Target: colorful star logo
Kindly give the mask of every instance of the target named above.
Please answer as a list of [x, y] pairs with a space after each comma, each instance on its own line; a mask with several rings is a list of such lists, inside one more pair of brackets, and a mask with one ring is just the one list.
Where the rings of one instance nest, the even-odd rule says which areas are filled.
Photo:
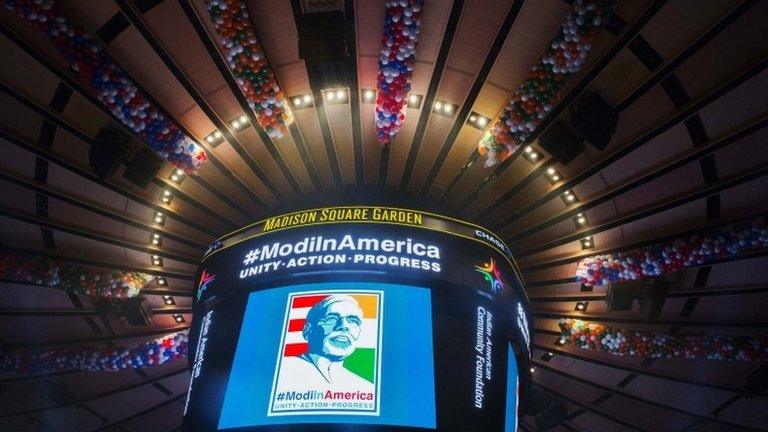
[[502, 275], [499, 269], [496, 265], [494, 260], [492, 258], [489, 263], [485, 263], [481, 266], [475, 266], [476, 270], [482, 274], [485, 280], [489, 283], [491, 292], [494, 294], [496, 294], [505, 288]]
[[202, 296], [203, 292], [207, 289], [209, 284], [215, 280], [216, 276], [210, 273], [205, 270], [203, 270], [200, 280], [199, 284], [199, 288], [197, 294], [197, 300], [199, 301]]

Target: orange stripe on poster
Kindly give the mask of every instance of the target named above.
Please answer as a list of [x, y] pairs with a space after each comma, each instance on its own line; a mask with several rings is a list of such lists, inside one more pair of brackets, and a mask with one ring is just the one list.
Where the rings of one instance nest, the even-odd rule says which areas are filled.
[[351, 295], [358, 303], [363, 312], [363, 318], [377, 318], [378, 304], [379, 295], [357, 294]]

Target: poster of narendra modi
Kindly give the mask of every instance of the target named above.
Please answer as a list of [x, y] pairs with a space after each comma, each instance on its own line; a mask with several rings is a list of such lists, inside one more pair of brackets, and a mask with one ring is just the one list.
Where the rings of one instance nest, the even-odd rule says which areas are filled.
[[325, 290], [289, 294], [276, 363], [268, 412], [267, 416], [321, 414], [379, 415], [383, 292], [372, 290]]

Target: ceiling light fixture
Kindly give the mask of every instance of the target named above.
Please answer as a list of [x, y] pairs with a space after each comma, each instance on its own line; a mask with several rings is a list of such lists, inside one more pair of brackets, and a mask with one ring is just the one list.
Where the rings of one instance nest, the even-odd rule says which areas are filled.
[[489, 118], [482, 115], [478, 113], [473, 111], [469, 115], [465, 124], [480, 130], [484, 130], [487, 125], [489, 124], [490, 120]]
[[186, 321], [183, 315], [179, 314], [174, 314], [173, 317], [176, 323], [183, 323]]
[[156, 278], [158, 286], [167, 286], [168, 283], [166, 278], [161, 276], [160, 276]]
[[590, 236], [580, 240], [582, 250], [592, 249], [595, 246], [594, 241], [592, 236]]
[[216, 130], [205, 137], [205, 141], [210, 144], [212, 148], [214, 148], [221, 144], [224, 140], [223, 135], [220, 131]]
[[585, 214], [583, 213], [579, 213], [573, 218], [576, 226], [579, 227], [583, 226], [587, 224], [587, 220]]
[[451, 118], [458, 106], [449, 102], [438, 100], [433, 104], [433, 112], [440, 115]]
[[341, 104], [348, 103], [349, 99], [347, 89], [327, 89], [323, 91], [324, 98], [328, 104]]
[[175, 305], [175, 300], [172, 296], [164, 295], [163, 296], [163, 300], [166, 305]]
[[163, 264], [163, 258], [158, 255], [154, 255], [154, 253], [151, 257], [151, 261], [153, 265], [158, 266], [162, 266]]
[[367, 103], [372, 103], [375, 101], [376, 97], [376, 91], [372, 89], [364, 89], [362, 93], [363, 97], [363, 101]]
[[301, 95], [294, 96], [290, 98], [293, 104], [293, 108], [297, 110], [302, 109], [309, 108], [313, 106], [312, 99], [313, 101], [311, 94], [305, 94]]
[[151, 236], [150, 241], [153, 245], [160, 246], [162, 245], [162, 237], [157, 233], [153, 233]]
[[570, 205], [578, 201], [578, 200], [575, 194], [570, 190], [568, 190], [561, 194], [561, 198], [566, 205]]
[[171, 181], [175, 182], [177, 184], [181, 184], [183, 181], [185, 177], [184, 172], [182, 169], [175, 169], [169, 177]]
[[161, 201], [166, 204], [170, 204], [171, 201], [173, 197], [171, 192], [168, 190], [164, 190], [160, 198]]
[[577, 302], [575, 307], [575, 311], [581, 312], [585, 312], [587, 309], [589, 302], [587, 301], [580, 301], [578, 302]]
[[408, 96], [407, 103], [407, 107], [410, 109], [420, 109], [422, 105], [423, 97], [423, 95], [415, 94], [416, 93], [412, 93]]
[[158, 211], [156, 211], [154, 217], [154, 222], [161, 225], [164, 225], [166, 218], [164, 214], [162, 212]]

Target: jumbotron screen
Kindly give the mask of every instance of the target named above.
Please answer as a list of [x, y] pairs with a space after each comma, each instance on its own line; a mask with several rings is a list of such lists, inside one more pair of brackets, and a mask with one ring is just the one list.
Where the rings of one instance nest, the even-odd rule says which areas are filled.
[[355, 431], [451, 430], [516, 431], [519, 406], [529, 384], [531, 318], [518, 270], [507, 246], [495, 235], [481, 227], [436, 214], [413, 210], [372, 206], [311, 209], [270, 218], [227, 235], [209, 246], [198, 273], [189, 357], [191, 372], [189, 390], [184, 408], [184, 430], [291, 431]]

